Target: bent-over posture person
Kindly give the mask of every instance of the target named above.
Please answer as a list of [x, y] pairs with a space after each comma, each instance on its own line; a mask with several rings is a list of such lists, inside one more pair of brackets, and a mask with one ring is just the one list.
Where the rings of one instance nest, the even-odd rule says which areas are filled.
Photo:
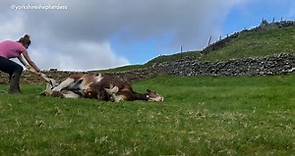
[[14, 94], [19, 94], [20, 92], [19, 82], [23, 69], [23, 67], [15, 62], [10, 60], [12, 58], [18, 58], [21, 63], [28, 69], [31, 71], [36, 70], [34, 71], [38, 73], [37, 74], [41, 75], [40, 69], [36, 66], [36, 65], [31, 59], [29, 55], [27, 50], [31, 43], [30, 36], [26, 35], [22, 37], [17, 41], [6, 40], [1, 42], [0, 43], [0, 71], [2, 71], [9, 74], [9, 78], [10, 84], [9, 93]]

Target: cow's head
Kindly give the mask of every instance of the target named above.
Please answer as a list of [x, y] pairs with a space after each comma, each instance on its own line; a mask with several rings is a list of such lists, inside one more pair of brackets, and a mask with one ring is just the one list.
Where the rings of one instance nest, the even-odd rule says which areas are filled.
[[164, 101], [164, 97], [160, 95], [155, 91], [153, 91], [149, 89], [145, 90], [147, 91], [146, 96], [148, 100], [148, 101], [159, 102], [163, 102]]
[[87, 84], [83, 89], [84, 97], [87, 98], [99, 98], [97, 97], [99, 94], [99, 85], [98, 85], [102, 80], [104, 78], [100, 72], [99, 74], [95, 75], [94, 79], [92, 79], [92, 81], [87, 83]]

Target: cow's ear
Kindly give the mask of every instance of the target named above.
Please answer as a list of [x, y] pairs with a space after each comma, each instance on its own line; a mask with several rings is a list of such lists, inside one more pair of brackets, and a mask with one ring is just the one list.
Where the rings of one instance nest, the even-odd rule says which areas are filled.
[[149, 89], [145, 90], [149, 93], [152, 91]]

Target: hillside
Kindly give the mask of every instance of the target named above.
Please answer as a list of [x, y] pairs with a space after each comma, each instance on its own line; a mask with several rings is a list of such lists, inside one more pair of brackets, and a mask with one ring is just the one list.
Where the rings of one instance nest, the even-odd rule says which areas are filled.
[[187, 51], [189, 52], [178, 53], [170, 55], [165, 55], [157, 57], [147, 62], [145, 65], [146, 66], [152, 65], [152, 64], [160, 62], [170, 62], [182, 59], [182, 58], [189, 57], [192, 59], [198, 59], [200, 56], [199, 51]]
[[214, 44], [204, 49], [203, 53], [206, 53], [200, 59], [204, 61], [209, 61], [226, 60], [238, 58], [261, 57], [281, 53], [295, 53], [295, 22], [285, 22], [285, 26], [284, 23], [280, 23], [262, 24], [258, 27], [250, 30], [245, 30], [239, 33], [233, 34], [229, 39], [225, 38], [225, 39]]
[[[165, 55], [157, 57], [149, 61], [145, 65], [128, 66], [128, 68], [123, 68], [125, 70], [141, 69], [142, 68], [147, 67], [155, 63], [164, 62], [170, 62], [182, 59], [183, 58], [188, 57], [191, 59], [196, 59], [202, 61], [225, 61], [230, 59], [234, 59], [254, 57], [262, 57], [282, 53], [295, 53], [295, 21], [286, 21], [271, 23], [267, 23], [266, 21], [262, 21], [260, 25], [255, 28], [248, 30], [243, 30], [240, 32], [234, 33], [223, 39], [212, 44], [201, 51], [193, 51], [178, 53], [171, 55]], [[108, 71], [120, 71], [122, 68], [115, 68], [117, 69], [107, 70]]]

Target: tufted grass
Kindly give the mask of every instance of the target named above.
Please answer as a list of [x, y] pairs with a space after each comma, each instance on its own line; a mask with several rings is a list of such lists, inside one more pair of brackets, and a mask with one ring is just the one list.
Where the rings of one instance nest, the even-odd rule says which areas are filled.
[[134, 87], [139, 91], [143, 91], [147, 88], [155, 89], [165, 96], [166, 101], [161, 104], [143, 102], [139, 101], [116, 104], [108, 102], [101, 102], [86, 99], [72, 100], [37, 96], [44, 86], [23, 86], [23, 96], [12, 96], [5, 93], [6, 86], [0, 86], [0, 155], [127, 155], [291, 155], [295, 153], [295, 75], [288, 76], [224, 78], [214, 78], [210, 77], [196, 78], [162, 77], [136, 83]]

